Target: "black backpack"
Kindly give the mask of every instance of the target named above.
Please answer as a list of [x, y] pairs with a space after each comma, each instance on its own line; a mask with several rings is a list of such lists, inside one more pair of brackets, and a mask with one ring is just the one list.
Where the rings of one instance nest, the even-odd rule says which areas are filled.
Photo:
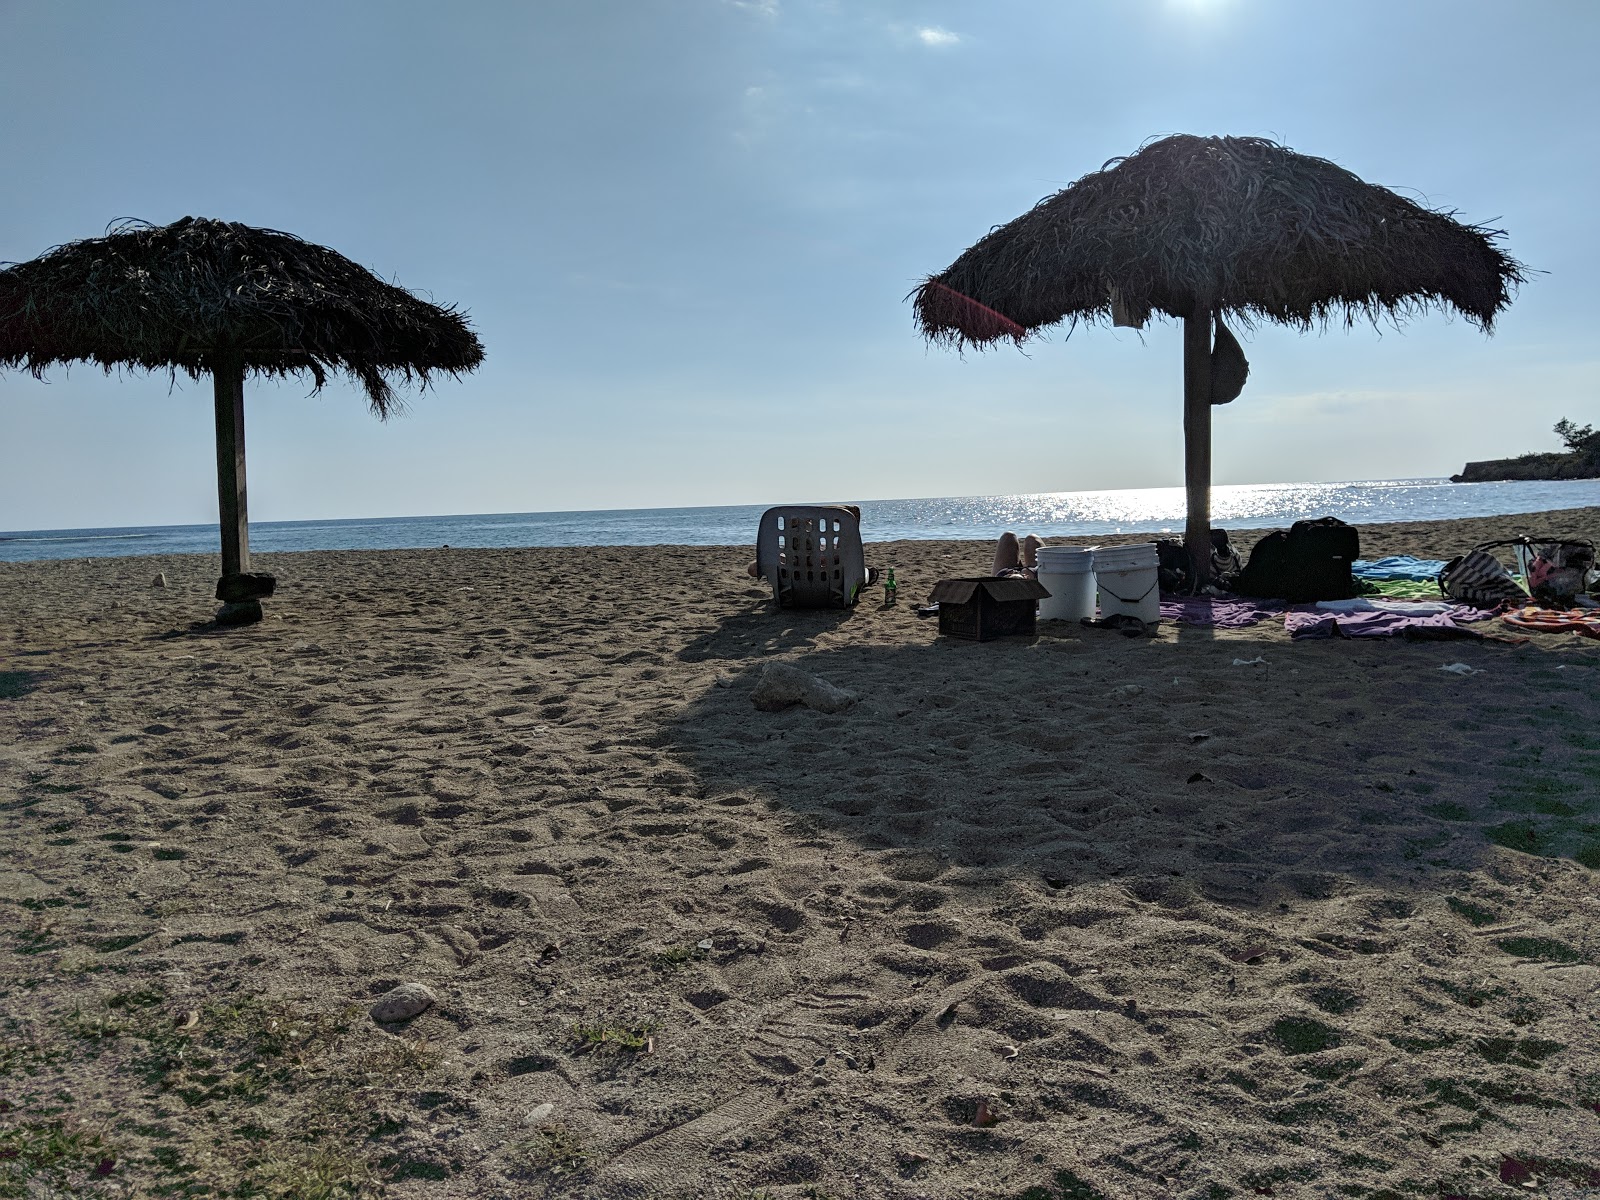
[[1251, 597], [1281, 599], [1296, 603], [1353, 598], [1361, 592], [1351, 572], [1351, 565], [1359, 556], [1358, 530], [1340, 520], [1332, 517], [1297, 522], [1287, 531], [1275, 531], [1257, 542], [1243, 571], [1234, 583], [1234, 592]]
[[[1159, 589], [1162, 594], [1189, 595], [1195, 592], [1191, 560], [1182, 540], [1170, 538], [1157, 540]], [[1239, 554], [1231, 546], [1228, 533], [1224, 530], [1212, 528], [1210, 532], [1213, 551], [1212, 560], [1211, 582], [1216, 588], [1229, 589], [1240, 570]]]

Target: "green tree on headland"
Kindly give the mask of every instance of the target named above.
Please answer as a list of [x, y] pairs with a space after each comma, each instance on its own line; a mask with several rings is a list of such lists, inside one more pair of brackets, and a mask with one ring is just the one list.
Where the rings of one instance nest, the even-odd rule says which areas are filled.
[[1600, 433], [1596, 432], [1592, 426], [1586, 425], [1578, 428], [1570, 419], [1563, 418], [1554, 425], [1554, 431], [1566, 446], [1569, 452], [1577, 454], [1600, 452]]

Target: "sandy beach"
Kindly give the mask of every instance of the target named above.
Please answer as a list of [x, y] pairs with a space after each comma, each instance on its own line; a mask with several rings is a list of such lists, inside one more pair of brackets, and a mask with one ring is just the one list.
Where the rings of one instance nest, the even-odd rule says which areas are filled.
[[[1537, 634], [1524, 643], [1290, 642], [1279, 620], [1233, 632], [1167, 626], [1151, 641], [1073, 626], [981, 646], [944, 639], [912, 610], [937, 578], [986, 571], [988, 544], [900, 541], [869, 546], [868, 562], [896, 567], [902, 603], [835, 613], [779, 613], [743, 573], [748, 547], [324, 552], [256, 557], [280, 582], [263, 624], [233, 631], [208, 627], [218, 563], [200, 556], [0, 564], [0, 1195], [215, 1196], [958, 1198], [1575, 1195], [1600, 1185], [1600, 642]], [[1562, 513], [1363, 528], [1363, 553], [1449, 557], [1487, 538], [1546, 530], [1600, 539], [1600, 508]], [[846, 712], [757, 711], [751, 689], [773, 661], [790, 663], [857, 696]], [[406, 981], [431, 988], [438, 1002], [412, 1021], [379, 1027], [366, 1007]]]

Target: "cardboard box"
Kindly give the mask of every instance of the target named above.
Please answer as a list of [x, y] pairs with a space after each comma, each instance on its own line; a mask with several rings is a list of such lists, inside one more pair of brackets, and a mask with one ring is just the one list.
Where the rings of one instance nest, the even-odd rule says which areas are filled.
[[984, 641], [1005, 636], [1032, 636], [1036, 633], [1037, 601], [1051, 594], [1036, 579], [986, 576], [943, 580], [937, 582], [929, 596], [929, 603], [939, 603], [939, 629], [941, 634], [978, 641]]

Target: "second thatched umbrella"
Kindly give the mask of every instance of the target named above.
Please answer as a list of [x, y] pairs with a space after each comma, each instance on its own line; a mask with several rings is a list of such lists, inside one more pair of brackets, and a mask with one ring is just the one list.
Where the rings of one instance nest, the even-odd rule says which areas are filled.
[[[1469, 225], [1363, 180], [1327, 160], [1302, 155], [1262, 138], [1175, 135], [1149, 143], [1130, 157], [1113, 160], [980, 240], [915, 292], [915, 315], [926, 338], [960, 347], [1022, 340], [1034, 331], [1063, 321], [1141, 325], [1155, 312], [1184, 321], [1185, 467], [1188, 509], [1185, 540], [1199, 579], [1209, 577], [1210, 408], [1237, 395], [1247, 367], [1220, 319], [1227, 313], [1246, 324], [1263, 318], [1307, 329], [1331, 320], [1400, 319], [1436, 307], [1457, 311], [1488, 333], [1524, 276], [1522, 267], [1497, 247], [1502, 232]], [[1213, 361], [1230, 377], [1213, 380]]]
[[217, 220], [187, 217], [163, 227], [127, 221], [103, 237], [67, 243], [31, 261], [0, 270], [0, 367], [24, 368], [38, 377], [51, 365], [87, 360], [105, 368], [163, 369], [213, 377], [223, 572], [216, 595], [226, 603], [218, 620], [244, 622], [261, 617], [259, 598], [272, 592], [272, 576], [251, 573], [247, 521], [243, 395], [245, 373], [281, 376], [309, 373], [319, 390], [332, 372], [345, 372], [364, 388], [373, 412], [383, 419], [400, 406], [390, 384], [394, 379], [426, 387], [435, 371], [455, 377], [480, 365], [484, 349], [459, 312], [418, 299], [335, 252], [285, 233]]

